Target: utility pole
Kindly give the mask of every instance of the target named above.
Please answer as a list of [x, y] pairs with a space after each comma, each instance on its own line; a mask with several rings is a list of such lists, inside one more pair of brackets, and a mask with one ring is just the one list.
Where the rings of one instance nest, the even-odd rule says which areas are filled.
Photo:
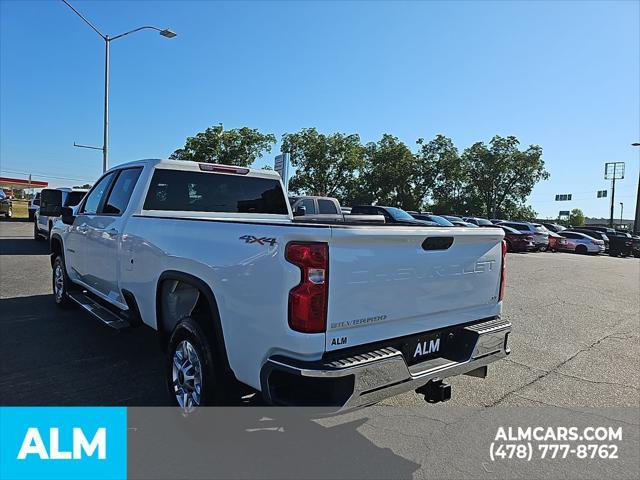
[[[615, 187], [616, 180], [615, 176], [615, 172], [614, 175], [612, 179], [611, 197], [610, 210], [610, 218], [609, 225], [612, 229], [614, 225], [614, 209]], [[615, 165], [614, 167], [614, 173], [615, 171]]]
[[624, 162], [606, 162], [605, 165], [605, 179], [612, 179], [610, 212], [609, 225], [612, 229], [614, 224], [615, 186], [617, 179], [624, 179], [625, 166]]
[[[640, 170], [639, 175], [637, 191], [637, 196], [635, 213], [634, 222], [634, 233], [640, 233]], [[636, 147], [640, 147], [640, 142], [636, 142], [631, 144], [631, 145]]]

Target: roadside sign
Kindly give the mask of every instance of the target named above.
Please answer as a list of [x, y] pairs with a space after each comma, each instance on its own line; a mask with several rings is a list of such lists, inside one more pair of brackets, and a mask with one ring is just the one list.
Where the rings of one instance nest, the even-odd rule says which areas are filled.
[[572, 194], [556, 194], [555, 199], [555, 201], [568, 201], [572, 200]]
[[605, 179], [611, 180], [618, 179], [623, 179], [625, 171], [625, 162], [609, 162], [605, 164]]
[[601, 190], [597, 191], [597, 198], [606, 198], [607, 196], [607, 190]]
[[282, 179], [286, 194], [288, 191], [288, 181], [289, 153], [283, 153], [275, 157], [274, 166], [274, 170], [279, 173]]
[[559, 211], [559, 217], [557, 218], [564, 219], [569, 219], [570, 215], [570, 211]]

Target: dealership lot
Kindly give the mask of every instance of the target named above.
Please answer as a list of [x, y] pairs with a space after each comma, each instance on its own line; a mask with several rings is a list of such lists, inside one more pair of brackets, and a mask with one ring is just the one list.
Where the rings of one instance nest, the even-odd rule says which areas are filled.
[[[509, 254], [505, 315], [514, 324], [510, 344], [513, 353], [508, 359], [490, 367], [487, 380], [465, 377], [452, 379], [453, 399], [446, 405], [463, 407], [545, 405], [568, 407], [638, 406], [639, 402], [640, 354], [639, 318], [640, 306], [640, 260], [554, 253]], [[46, 242], [35, 242], [32, 238], [32, 223], [4, 220], [0, 225], [0, 349], [3, 359], [0, 363], [0, 405], [166, 405], [163, 381], [163, 359], [153, 332], [145, 327], [121, 334], [108, 329], [77, 309], [62, 311], [56, 308], [51, 297], [51, 273]], [[425, 404], [419, 395], [412, 393], [388, 399], [385, 404], [414, 407]]]

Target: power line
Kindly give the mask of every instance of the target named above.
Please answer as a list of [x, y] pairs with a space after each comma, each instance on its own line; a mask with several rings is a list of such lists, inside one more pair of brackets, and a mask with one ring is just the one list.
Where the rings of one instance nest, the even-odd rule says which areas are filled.
[[6, 173], [23, 175], [28, 176], [30, 175], [46, 179], [55, 179], [66, 180], [88, 182], [90, 183], [94, 180], [89, 180], [86, 178], [75, 178], [71, 177], [59, 176], [47, 174], [40, 172], [27, 172], [19, 171], [8, 169], [0, 169], [0, 172]]

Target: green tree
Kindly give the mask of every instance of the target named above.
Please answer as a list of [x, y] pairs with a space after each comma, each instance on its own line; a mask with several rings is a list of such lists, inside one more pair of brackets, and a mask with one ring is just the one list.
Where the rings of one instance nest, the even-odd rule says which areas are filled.
[[578, 208], [575, 208], [571, 210], [568, 223], [572, 226], [576, 227], [579, 226], [583, 226], [585, 223], [585, 217], [582, 210]]
[[462, 161], [452, 140], [442, 135], [437, 135], [433, 140], [426, 142], [421, 138], [416, 141], [420, 148], [416, 156], [418, 162], [417, 167], [423, 192], [428, 192], [431, 200], [431, 209], [443, 214], [450, 213], [466, 212], [468, 208], [466, 190], [468, 183], [468, 168]]
[[77, 186], [73, 186], [74, 189], [89, 189], [93, 186], [91, 184], [87, 183], [85, 183], [85, 184]]
[[502, 208], [498, 213], [497, 217], [501, 219], [505, 219], [526, 221], [530, 222], [534, 221], [537, 217], [537, 213], [531, 206], [523, 204], [514, 204], [510, 202], [505, 202]]
[[545, 170], [542, 158], [542, 149], [538, 146], [532, 145], [525, 150], [519, 150], [519, 142], [515, 136], [504, 137], [494, 136], [487, 147], [483, 142], [478, 142], [465, 150], [462, 156], [463, 162], [468, 165], [469, 184], [467, 190], [467, 194], [471, 200], [477, 204], [481, 214], [495, 218], [507, 201], [517, 205], [522, 204], [531, 192], [536, 183], [549, 178], [549, 173]]
[[424, 202], [424, 198], [431, 183], [430, 175], [424, 175], [421, 166], [428, 166], [427, 162], [420, 162], [407, 146], [396, 137], [389, 134], [384, 134], [378, 142], [370, 142], [365, 147], [365, 166], [362, 178], [367, 202], [374, 201], [381, 205], [395, 206], [409, 210], [416, 210], [421, 208]]
[[283, 135], [281, 151], [290, 153], [291, 166], [296, 167], [296, 174], [290, 179], [289, 188], [293, 192], [311, 195], [333, 196], [343, 202], [357, 187], [356, 181], [364, 165], [363, 156], [363, 148], [358, 134], [349, 134], [335, 133], [327, 135], [321, 134], [314, 128], [307, 128], [295, 133], [287, 133]]
[[249, 166], [264, 154], [271, 152], [272, 146], [276, 141], [276, 137], [272, 134], [264, 134], [255, 129], [244, 127], [236, 129], [224, 130], [223, 124], [219, 124], [209, 128], [193, 137], [188, 137], [184, 147], [175, 151], [171, 154], [170, 159], [185, 160], [207, 163], [215, 163], [242, 166]]

